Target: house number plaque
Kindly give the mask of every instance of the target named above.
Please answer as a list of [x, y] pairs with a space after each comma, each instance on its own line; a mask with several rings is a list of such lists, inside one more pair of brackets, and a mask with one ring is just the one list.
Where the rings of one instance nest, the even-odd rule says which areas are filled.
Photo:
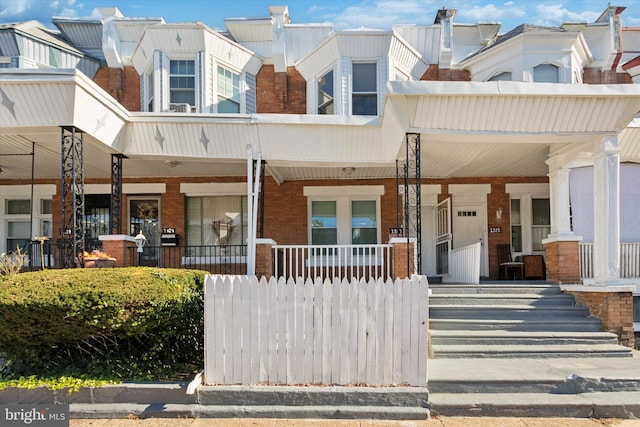
[[489, 229], [489, 233], [501, 233], [501, 227], [490, 227]]

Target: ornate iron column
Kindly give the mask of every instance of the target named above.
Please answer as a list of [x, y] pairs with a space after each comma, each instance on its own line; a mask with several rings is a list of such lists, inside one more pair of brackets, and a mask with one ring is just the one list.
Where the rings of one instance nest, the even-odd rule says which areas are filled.
[[122, 183], [123, 159], [127, 157], [122, 154], [111, 154], [111, 187], [110, 210], [110, 223], [109, 227], [111, 234], [123, 234], [122, 227]]
[[416, 272], [422, 275], [421, 256], [421, 238], [422, 234], [421, 219], [421, 190], [420, 155], [421, 151], [419, 134], [409, 133], [405, 135], [405, 164], [403, 165], [404, 173], [404, 236], [415, 238], [415, 258]]
[[84, 181], [83, 138], [83, 132], [73, 127], [61, 127], [61, 143], [62, 213], [61, 241], [62, 259], [62, 268], [76, 267], [78, 263], [78, 255], [80, 255], [80, 263], [83, 259], [84, 245], [84, 216], [85, 212]]

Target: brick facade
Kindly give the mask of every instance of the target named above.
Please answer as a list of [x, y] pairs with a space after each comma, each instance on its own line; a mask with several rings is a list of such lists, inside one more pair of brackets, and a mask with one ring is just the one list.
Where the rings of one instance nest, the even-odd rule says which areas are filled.
[[110, 68], [103, 66], [97, 72], [92, 80], [113, 97], [129, 111], [141, 111], [140, 78], [133, 66], [124, 66], [122, 69], [118, 68]]
[[300, 73], [293, 67], [288, 67], [287, 73], [276, 73], [273, 65], [263, 65], [256, 77], [257, 95], [257, 113], [264, 113], [306, 114], [306, 82]]
[[545, 244], [545, 256], [547, 275], [547, 280], [556, 283], [580, 283], [579, 258], [579, 241], [556, 241]]
[[431, 64], [427, 70], [423, 75], [420, 80], [427, 81], [471, 81], [471, 75], [468, 70], [450, 69], [444, 69], [440, 68], [437, 64]]
[[[395, 178], [391, 179], [361, 180], [357, 179], [312, 180], [286, 181], [279, 184], [267, 175], [264, 185], [264, 233], [261, 237], [272, 239], [280, 244], [293, 244], [304, 245], [309, 244], [308, 233], [308, 198], [304, 196], [304, 186], [333, 186], [384, 185], [384, 193], [380, 199], [381, 220], [379, 225], [381, 232], [381, 243], [387, 243], [389, 239], [388, 230], [402, 224], [403, 220], [402, 215], [403, 206], [400, 199], [399, 213]], [[440, 184], [441, 192], [437, 198], [440, 202], [451, 195], [447, 194], [449, 184], [491, 184], [491, 193], [487, 195], [487, 226], [501, 231], [488, 234], [487, 248], [489, 260], [489, 277], [496, 280], [499, 275], [497, 244], [510, 244], [510, 197], [505, 190], [507, 183], [548, 183], [548, 177], [525, 178], [521, 177], [486, 177], [481, 178], [423, 179], [422, 184]], [[180, 191], [180, 183], [214, 183], [245, 182], [244, 177], [181, 177], [177, 178], [124, 178], [122, 183], [152, 183], [163, 182], [166, 186], [166, 193], [159, 195], [161, 222], [162, 226], [175, 228], [181, 239], [180, 244], [187, 244], [185, 219], [186, 197]], [[548, 280], [566, 283], [578, 283], [579, 273], [577, 261], [577, 242], [568, 242], [575, 243], [572, 263], [560, 262], [560, 257], [554, 253], [552, 248], [547, 250], [547, 262]], [[53, 218], [54, 242], [60, 238], [61, 216], [61, 197], [58, 192], [53, 199]], [[128, 196], [123, 194], [122, 205], [122, 214], [123, 234], [128, 233]], [[554, 273], [559, 266], [574, 268], [572, 273]], [[108, 183], [106, 179], [86, 179], [87, 184]], [[497, 218], [496, 211], [501, 208], [502, 212], [501, 218]], [[124, 174], [128, 172], [125, 163]]]
[[583, 73], [583, 82], [586, 84], [633, 84], [630, 74], [628, 73], [618, 73], [613, 70], [603, 70], [596, 68], [584, 68]]
[[591, 315], [601, 320], [604, 326], [608, 331], [617, 335], [619, 339], [620, 344], [634, 349], [635, 343], [633, 321], [633, 301], [631, 292], [613, 292], [565, 291], [575, 296], [577, 302], [582, 305], [587, 306]]

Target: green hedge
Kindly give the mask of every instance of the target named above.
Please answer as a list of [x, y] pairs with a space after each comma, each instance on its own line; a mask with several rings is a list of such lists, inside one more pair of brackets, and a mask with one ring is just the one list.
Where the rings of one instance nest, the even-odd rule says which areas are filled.
[[190, 375], [201, 368], [203, 356], [203, 285], [205, 273], [201, 271], [136, 267], [120, 268], [48, 270], [0, 277], [0, 353], [5, 362], [4, 377], [48, 374], [103, 376], [127, 379], [164, 379]]

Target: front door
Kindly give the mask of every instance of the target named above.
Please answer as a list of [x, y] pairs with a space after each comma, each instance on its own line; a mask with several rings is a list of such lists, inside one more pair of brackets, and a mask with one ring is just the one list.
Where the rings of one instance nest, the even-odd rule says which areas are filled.
[[453, 248], [456, 249], [476, 243], [481, 241], [480, 277], [487, 276], [486, 256], [485, 233], [485, 208], [483, 204], [455, 204], [452, 217], [453, 217], [452, 225], [453, 231]]
[[159, 230], [159, 203], [158, 199], [152, 198], [132, 198], [129, 202], [129, 232], [131, 236], [135, 236], [141, 231], [147, 240], [143, 253], [139, 258], [140, 265], [151, 266], [159, 266], [160, 235]]

